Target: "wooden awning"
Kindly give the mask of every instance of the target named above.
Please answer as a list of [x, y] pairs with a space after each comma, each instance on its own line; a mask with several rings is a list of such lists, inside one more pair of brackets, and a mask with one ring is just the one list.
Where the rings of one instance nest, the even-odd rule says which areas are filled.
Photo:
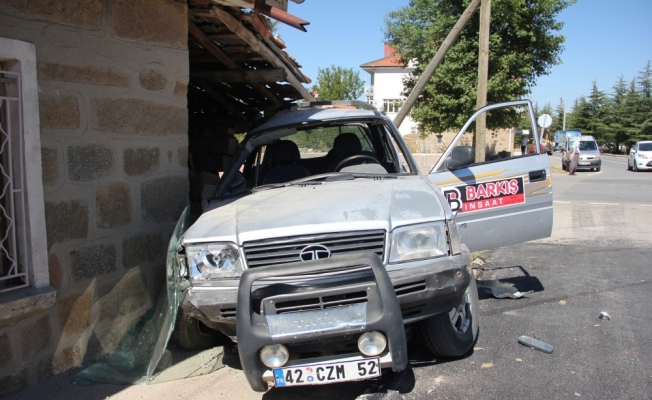
[[190, 77], [188, 91], [188, 103], [191, 124], [209, 124], [231, 129], [235, 132], [246, 132], [254, 118], [259, 112], [284, 103], [302, 99], [315, 100], [303, 85], [312, 81], [300, 71], [301, 65], [285, 51], [285, 44], [271, 33], [271, 23], [267, 18], [247, 9], [226, 5], [221, 0], [190, 0], [189, 5], [189, 31]]

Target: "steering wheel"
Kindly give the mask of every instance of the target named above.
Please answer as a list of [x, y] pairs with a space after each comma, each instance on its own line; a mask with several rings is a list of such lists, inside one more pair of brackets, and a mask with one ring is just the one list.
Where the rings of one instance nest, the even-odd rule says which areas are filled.
[[341, 167], [346, 163], [352, 160], [359, 159], [367, 159], [372, 161], [377, 164], [381, 163], [374, 157], [370, 155], [362, 154], [357, 154], [359, 155], [355, 155], [347, 157], [338, 163], [334, 170], [339, 173]]

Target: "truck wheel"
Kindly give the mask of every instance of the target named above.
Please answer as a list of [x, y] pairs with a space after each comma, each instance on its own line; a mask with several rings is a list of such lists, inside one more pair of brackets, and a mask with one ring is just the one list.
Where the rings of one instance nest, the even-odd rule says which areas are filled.
[[438, 314], [422, 321], [419, 325], [425, 343], [428, 349], [435, 355], [445, 357], [459, 357], [469, 352], [472, 348], [477, 340], [479, 329], [479, 319], [478, 312], [479, 304], [477, 286], [474, 278], [471, 278], [472, 282], [466, 290], [461, 303], [456, 307], [447, 313]]
[[218, 337], [217, 332], [207, 327], [201, 322], [195, 318], [188, 315], [179, 308], [177, 315], [176, 322], [172, 336], [173, 339], [178, 346], [185, 350], [198, 350], [211, 348], [217, 343]]

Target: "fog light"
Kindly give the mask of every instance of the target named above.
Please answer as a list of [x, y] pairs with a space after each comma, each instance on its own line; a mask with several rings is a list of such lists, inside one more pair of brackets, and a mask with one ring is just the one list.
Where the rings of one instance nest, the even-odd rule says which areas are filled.
[[274, 344], [263, 347], [260, 352], [260, 358], [264, 365], [270, 368], [276, 368], [281, 367], [287, 363], [289, 356], [289, 352], [285, 346], [278, 344]]
[[376, 356], [382, 353], [385, 349], [387, 343], [384, 335], [379, 332], [375, 331], [370, 331], [372, 332], [367, 332], [360, 336], [358, 340], [358, 347], [361, 352], [362, 353], [367, 356]]

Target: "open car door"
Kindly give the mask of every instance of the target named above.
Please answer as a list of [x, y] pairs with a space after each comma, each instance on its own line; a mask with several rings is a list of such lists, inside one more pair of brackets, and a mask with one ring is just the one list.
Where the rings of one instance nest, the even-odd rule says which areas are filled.
[[[463, 242], [472, 251], [485, 250], [551, 236], [553, 215], [551, 167], [545, 149], [541, 149], [533, 108], [529, 99], [490, 105], [479, 109], [458, 133], [428, 176], [430, 181], [441, 189], [456, 216], [456, 222]], [[473, 144], [473, 133], [478, 116], [485, 113], [488, 121], [506, 112], [516, 116], [530, 126], [528, 136], [533, 145], [528, 144], [526, 154], [514, 148], [515, 129], [486, 130], [486, 156], [484, 161], [476, 162]]]

